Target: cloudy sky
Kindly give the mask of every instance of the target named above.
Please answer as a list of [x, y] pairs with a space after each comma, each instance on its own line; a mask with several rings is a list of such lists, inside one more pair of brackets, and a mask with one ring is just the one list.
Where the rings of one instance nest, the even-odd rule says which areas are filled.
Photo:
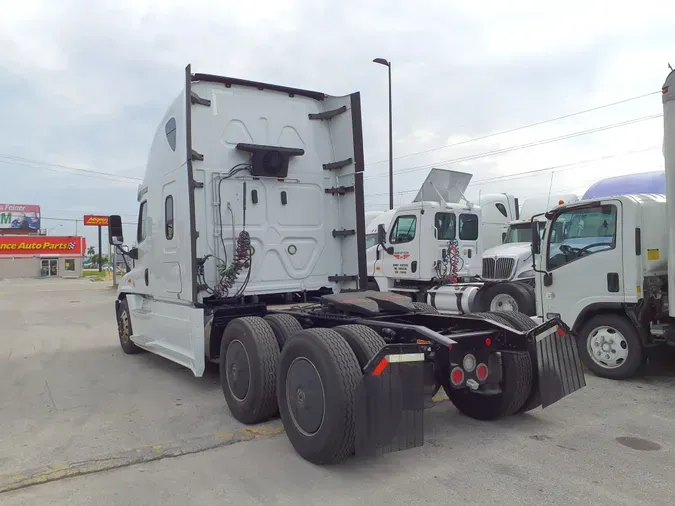
[[[122, 214], [125, 222], [134, 223], [137, 211], [136, 192], [154, 130], [169, 103], [181, 89], [185, 64], [192, 63], [193, 70], [320, 90], [334, 95], [362, 92], [368, 210], [388, 208], [387, 68], [371, 63], [376, 56], [392, 60], [394, 113], [395, 203], [410, 201], [432, 165], [474, 173], [469, 198], [492, 192], [511, 192], [521, 198], [545, 195], [549, 192], [583, 192], [591, 183], [610, 175], [663, 169], [660, 89], [671, 62], [675, 67], [671, 2], [642, 2], [639, 8], [603, 0], [562, 2], [425, 0], [416, 3], [379, 0], [269, 0], [242, 2], [195, 0], [62, 0], [26, 0], [5, 2], [0, 22], [0, 89], [3, 115], [0, 124], [0, 203], [41, 204], [44, 228], [57, 227], [51, 233], [75, 233], [75, 221], [85, 213]], [[497, 133], [639, 96], [643, 98], [501, 135]], [[85, 232], [90, 244], [96, 236], [91, 228]]]

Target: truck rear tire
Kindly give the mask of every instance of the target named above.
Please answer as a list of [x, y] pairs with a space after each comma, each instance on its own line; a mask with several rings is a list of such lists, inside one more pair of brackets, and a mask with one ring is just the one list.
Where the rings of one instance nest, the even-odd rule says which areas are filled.
[[446, 394], [455, 407], [462, 413], [474, 419], [485, 421], [493, 420], [518, 413], [528, 400], [532, 391], [533, 381], [533, 372], [532, 363], [528, 352], [512, 351], [502, 351], [503, 373], [503, 380], [500, 386], [502, 390], [500, 394], [490, 395], [482, 395], [473, 393], [468, 387], [458, 390], [446, 389]]
[[372, 329], [364, 325], [343, 325], [332, 328], [341, 335], [347, 342], [354, 353], [361, 369], [387, 344], [380, 335]]
[[517, 311], [530, 316], [536, 316], [536, 302], [533, 293], [525, 287], [522, 283], [512, 282], [505, 282], [501, 283], [497, 283], [484, 287], [478, 292], [477, 297], [476, 306], [480, 311], [485, 312]]
[[[503, 319], [509, 321], [514, 329], [525, 332], [536, 327], [537, 325], [530, 317], [518, 312], [512, 311], [510, 312], [506, 312], [496, 313]], [[518, 410], [517, 413], [524, 413], [535, 409], [541, 405], [541, 399], [539, 389], [539, 383], [538, 376], [533, 370], [532, 377], [532, 390], [528, 398], [523, 407]]]
[[522, 313], [515, 311], [505, 312], [497, 313], [504, 319], [508, 321], [515, 330], [526, 332], [536, 327], [537, 325], [530, 317]]
[[121, 346], [121, 347], [126, 354], [138, 354], [145, 351], [133, 343], [130, 338], [133, 334], [130, 313], [127, 301], [123, 298], [120, 302], [117, 314], [117, 318], [118, 334]]
[[613, 313], [607, 313], [594, 316], [585, 323], [580, 330], [577, 339], [579, 353], [585, 366], [597, 376], [609, 379], [620, 380], [630, 378], [637, 374], [646, 361], [646, 354], [638, 331], [627, 317]]
[[429, 314], [440, 314], [438, 310], [433, 306], [429, 304], [421, 302], [412, 302], [413, 306], [418, 310], [418, 312]]
[[362, 375], [356, 356], [345, 339], [335, 330], [323, 328], [312, 328], [294, 334], [282, 349], [277, 385], [277, 395], [280, 415], [289, 440], [296, 451], [302, 458], [315, 464], [332, 464], [342, 461], [355, 451], [355, 424], [356, 394]]
[[303, 328], [296, 318], [288, 314], [278, 313], [280, 314], [272, 314], [266, 315], [263, 319], [269, 324], [273, 331], [277, 340], [280, 349], [282, 349], [285, 344], [292, 335], [304, 329]]
[[222, 390], [231, 413], [241, 423], [254, 424], [266, 421], [277, 413], [276, 383], [277, 371], [280, 355], [279, 346], [273, 330], [262, 317], [241, 317], [231, 321], [224, 330], [220, 350], [220, 374]]

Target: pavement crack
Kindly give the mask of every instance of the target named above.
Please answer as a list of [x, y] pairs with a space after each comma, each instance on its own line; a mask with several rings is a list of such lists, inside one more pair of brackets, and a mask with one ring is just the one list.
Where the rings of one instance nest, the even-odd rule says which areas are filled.
[[50, 388], [48, 384], [47, 380], [45, 380], [45, 383], [48, 394], [54, 409], [54, 410], [58, 410], [57, 406], [56, 405]]
[[43, 468], [23, 471], [7, 475], [0, 475], [0, 494], [42, 484], [80, 476], [129, 467], [135, 465], [200, 453], [210, 450], [228, 446], [238, 443], [274, 437], [285, 432], [280, 424], [273, 424], [268, 426], [258, 427], [248, 427], [234, 432], [214, 434], [166, 445], [153, 445], [111, 455], [74, 462], [68, 462]]

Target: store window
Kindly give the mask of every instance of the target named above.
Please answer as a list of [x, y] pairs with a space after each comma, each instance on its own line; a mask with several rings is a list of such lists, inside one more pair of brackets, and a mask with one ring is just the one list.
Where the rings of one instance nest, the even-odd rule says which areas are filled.
[[75, 259], [65, 259], [64, 264], [65, 271], [68, 272], [72, 273], [76, 271], [76, 263]]

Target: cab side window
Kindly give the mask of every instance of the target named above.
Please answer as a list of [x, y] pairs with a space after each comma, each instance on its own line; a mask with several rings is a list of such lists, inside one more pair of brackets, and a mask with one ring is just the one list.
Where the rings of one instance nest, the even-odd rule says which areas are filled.
[[453, 213], [435, 213], [435, 225], [437, 232], [437, 240], [447, 241], [455, 239], [456, 231], [456, 215]]
[[470, 241], [477, 240], [478, 236], [478, 216], [473, 214], [460, 214], [459, 221], [459, 240], [465, 240]]
[[174, 215], [173, 196], [167, 196], [165, 200], [165, 236], [167, 240], [172, 240], [174, 233]]
[[398, 244], [410, 242], [414, 240], [416, 232], [416, 216], [412, 215], [406, 215], [404, 216], [399, 216], [396, 220], [390, 234], [390, 238], [389, 242], [392, 244]]
[[143, 201], [140, 206], [139, 212], [139, 216], [137, 232], [137, 243], [141, 243], [147, 236], [147, 201]]
[[556, 269], [576, 260], [598, 253], [616, 248], [617, 206], [607, 204], [603, 205], [599, 204], [594, 206], [568, 210], [555, 217], [551, 227], [555, 234], [549, 234], [549, 243], [547, 249], [547, 266], [549, 270]]

